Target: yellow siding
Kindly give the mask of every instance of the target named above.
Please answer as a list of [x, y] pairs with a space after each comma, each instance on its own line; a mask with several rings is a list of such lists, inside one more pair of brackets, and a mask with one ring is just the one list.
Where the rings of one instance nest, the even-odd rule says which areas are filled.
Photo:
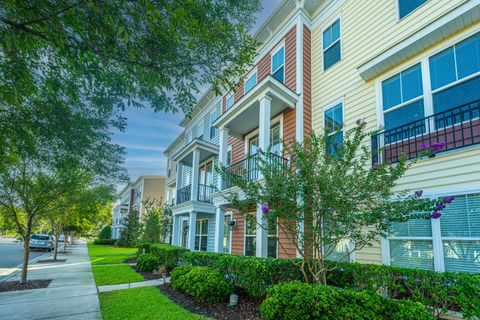
[[[480, 30], [480, 22], [432, 47], [375, 79], [365, 82], [356, 69], [397, 43], [410, 36], [443, 15], [467, 1], [459, 0], [431, 0], [398, 22], [395, 0], [360, 1], [356, 0], [345, 0], [338, 10], [334, 12], [318, 27], [312, 31], [312, 128], [319, 133], [323, 128], [323, 109], [331, 103], [341, 98], [344, 98], [344, 121], [347, 129], [353, 125], [357, 119], [362, 118], [367, 121], [369, 129], [377, 129], [376, 100], [375, 86], [377, 80], [405, 68], [421, 58], [453, 43], [475, 30]], [[453, 188], [460, 189], [477, 185], [480, 180], [480, 146], [438, 155], [436, 158], [423, 160], [416, 164], [399, 183], [398, 189], [417, 189], [432, 190]], [[342, 60], [325, 72], [323, 70], [322, 29], [339, 16], [341, 17], [342, 43]], [[381, 263], [380, 243], [375, 243], [373, 247], [366, 248], [356, 253], [357, 261], [368, 263]]]

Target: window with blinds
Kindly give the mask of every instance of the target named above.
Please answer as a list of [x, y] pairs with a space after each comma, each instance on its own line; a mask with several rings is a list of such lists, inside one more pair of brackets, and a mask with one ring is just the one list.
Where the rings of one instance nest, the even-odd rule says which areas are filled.
[[196, 221], [195, 238], [195, 250], [198, 251], [207, 251], [208, 239], [208, 219], [200, 219]]
[[409, 14], [429, 0], [398, 0], [399, 19], [402, 19]]
[[248, 93], [250, 91], [254, 88], [257, 83], [257, 72], [255, 72], [245, 81], [244, 88], [244, 94]]
[[285, 71], [285, 51], [284, 47], [282, 47], [276, 51], [272, 56], [271, 61], [272, 76], [276, 79], [282, 83], [284, 83]]
[[323, 49], [324, 67], [324, 71], [328, 69], [336, 63], [341, 60], [341, 34], [340, 19], [338, 19], [323, 31]]

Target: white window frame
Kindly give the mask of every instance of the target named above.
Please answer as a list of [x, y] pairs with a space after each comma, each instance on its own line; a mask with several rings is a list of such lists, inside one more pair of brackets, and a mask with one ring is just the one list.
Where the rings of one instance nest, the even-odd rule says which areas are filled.
[[[324, 26], [321, 30], [322, 44], [322, 71], [325, 72], [329, 70], [337, 64], [343, 60], [343, 41], [342, 22], [341, 15], [339, 15], [332, 19], [331, 19], [329, 23]], [[338, 19], [339, 23], [339, 28], [340, 34], [338, 40], [335, 41], [331, 43], [328, 47], [324, 48], [323, 47], [323, 37], [324, 31], [333, 25]], [[340, 59], [332, 65], [327, 69], [325, 69], [325, 52], [338, 42], [340, 42]]]
[[[248, 156], [249, 150], [249, 144], [251, 139], [254, 138], [259, 135], [259, 128], [257, 128], [246, 135], [245, 134], [244, 143], [244, 151], [245, 156]], [[282, 140], [283, 140], [283, 125], [284, 121], [283, 117], [283, 113], [270, 120], [270, 129], [278, 124], [280, 129], [280, 133], [279, 133]], [[280, 150], [282, 153], [283, 149], [283, 144], [281, 144], [280, 146]]]
[[[233, 231], [231, 227], [229, 226], [228, 225], [229, 239], [229, 251], [227, 252], [225, 252], [225, 248], [224, 246], [222, 252], [225, 253], [231, 254], [232, 252], [232, 241]], [[233, 216], [233, 212], [229, 211], [230, 212], [226, 212], [224, 217], [230, 216], [230, 221], [234, 221]], [[224, 241], [225, 239], [225, 231], [224, 233]], [[224, 219], [224, 224], [225, 222], [225, 217]]]
[[428, 0], [407, 14], [403, 17], [400, 17], [400, 0], [393, 0], [395, 1], [395, 5], [396, 11], [397, 22], [399, 22], [403, 20], [411, 15], [419, 9], [425, 5], [430, 1]]
[[[245, 95], [253, 90], [258, 83], [258, 71], [256, 67], [254, 70], [250, 72], [244, 80], [244, 95]], [[246, 91], [246, 83], [255, 75], [256, 75], [256, 79], [255, 83], [249, 91]]]
[[276, 240], [276, 247], [275, 258], [279, 258], [279, 230], [278, 219], [275, 223], [276, 230], [276, 234], [274, 235], [269, 235], [267, 229], [267, 257], [268, 255], [268, 239], [273, 238], [277, 239]]
[[[440, 218], [438, 219], [430, 219], [432, 230], [432, 237], [393, 237], [381, 238], [382, 263], [386, 265], [391, 265], [390, 246], [389, 240], [431, 240], [433, 245], [434, 266], [434, 270], [440, 272], [445, 272], [445, 261], [443, 249], [443, 241], [453, 240], [464, 241], [480, 241], [480, 237], [442, 237], [441, 232]], [[435, 199], [451, 195], [460, 196], [480, 193], [480, 189], [478, 186], [473, 188], [447, 188], [429, 191], [425, 191], [423, 198], [428, 199]]]
[[[285, 45], [283, 41], [282, 44], [272, 51], [270, 62], [271, 66], [271, 74], [273, 78], [273, 74], [283, 67], [283, 82], [281, 83], [285, 83], [285, 74], [286, 76], [285, 64], [286, 56]], [[273, 67], [273, 58], [282, 48], [284, 51], [284, 56], [283, 63], [278, 67], [274, 70]]]
[[[228, 110], [234, 106], [235, 102], [234, 99], [235, 101], [234, 93], [230, 93], [225, 96], [225, 111]], [[229, 107], [228, 103], [229, 99], [232, 99], [232, 103]]]
[[[246, 256], [246, 241], [247, 237], [251, 237], [256, 239], [257, 235], [256, 234], [257, 225], [256, 224], [256, 212], [249, 212], [248, 214], [244, 216], [244, 230], [243, 249], [243, 255]], [[254, 234], [252, 235], [248, 235], [246, 234], [247, 224], [247, 215], [252, 215], [255, 219], [255, 223]], [[257, 256], [255, 252], [253, 256]], [[257, 247], [253, 248], [256, 249], [256, 248]]]
[[206, 244], [206, 250], [202, 252], [206, 252], [208, 251], [208, 247], [209, 227], [209, 219], [207, 218], [196, 219], [195, 223], [199, 222], [201, 228], [204, 221], [207, 221], [207, 227], [206, 234], [198, 233], [199, 231], [197, 227], [195, 229], [194, 242], [198, 236], [199, 238], [199, 242], [198, 249], [199, 250], [195, 249], [195, 242], [193, 245], [195, 251], [200, 251], [201, 253], [202, 241], [202, 237], [205, 236], [207, 237]]
[[[342, 106], [341, 108], [342, 110], [342, 121], [343, 119], [342, 128], [342, 134], [344, 134], [345, 122], [345, 108], [344, 97], [342, 97], [330, 103], [326, 106], [324, 107], [322, 112], [323, 122], [323, 127], [325, 131], [326, 125], [326, 121], [325, 112], [333, 108], [339, 104], [343, 105]], [[329, 133], [328, 134], [328, 138], [329, 137], [335, 134], [335, 132], [331, 132]]]

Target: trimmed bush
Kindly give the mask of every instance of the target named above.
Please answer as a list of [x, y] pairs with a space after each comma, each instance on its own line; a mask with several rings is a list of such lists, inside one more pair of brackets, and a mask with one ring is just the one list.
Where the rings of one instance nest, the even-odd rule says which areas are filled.
[[178, 290], [183, 292], [183, 290], [178, 284], [177, 280], [182, 276], [190, 272], [194, 267], [189, 265], [183, 265], [175, 268], [173, 270], [170, 275], [170, 281], [172, 284], [172, 286]]
[[[142, 254], [143, 253], [150, 253], [150, 246], [153, 244], [151, 243], [142, 243], [138, 245], [138, 255]], [[146, 252], [143, 252], [144, 251]]]
[[98, 245], [115, 245], [117, 240], [115, 239], [95, 239], [93, 243], [93, 244]]
[[418, 302], [430, 307], [432, 312], [435, 316], [445, 314], [450, 310], [459, 312], [467, 319], [474, 317], [480, 318], [480, 275], [467, 273], [437, 272], [425, 270], [395, 267], [391, 266], [363, 264], [346, 262], [341, 263], [329, 262], [327, 267], [336, 267], [327, 273], [327, 283], [338, 287], [380, 293], [394, 299], [405, 299]]
[[304, 279], [298, 267], [299, 260], [287, 259], [261, 258], [225, 254], [202, 252], [186, 252], [184, 260], [192, 265], [210, 267], [218, 271], [234, 285], [242, 288], [248, 296], [255, 298], [265, 296], [269, 286], [284, 282]]
[[152, 254], [147, 253], [145, 254], [140, 254], [137, 259], [137, 266], [140, 271], [145, 272], [151, 272], [158, 269], [160, 262], [159, 258]]
[[297, 282], [292, 282], [270, 287], [267, 297], [260, 306], [260, 311], [264, 319], [268, 320], [313, 319], [378, 319], [427, 320], [434, 319], [428, 312], [425, 306], [417, 302], [403, 301], [397, 301], [390, 299], [384, 298], [376, 294], [345, 289], [341, 289], [329, 286], [313, 285]]
[[167, 244], [152, 244], [148, 246], [148, 252], [154, 255], [159, 258], [160, 265], [165, 266], [169, 271], [178, 266], [184, 263], [184, 254], [190, 250], [180, 247], [178, 247]]
[[[225, 301], [232, 292], [232, 285], [223, 277], [221, 273], [214, 269], [207, 267], [201, 267], [197, 266], [191, 268], [191, 270], [187, 272], [188, 269], [182, 269], [176, 273], [171, 281], [173, 288], [177, 290], [193, 296], [197, 301], [202, 302], [213, 303]], [[177, 273], [186, 272], [182, 276]]]

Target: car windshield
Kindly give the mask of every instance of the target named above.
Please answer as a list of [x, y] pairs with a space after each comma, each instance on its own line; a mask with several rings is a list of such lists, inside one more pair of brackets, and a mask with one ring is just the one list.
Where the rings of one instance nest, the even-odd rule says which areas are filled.
[[34, 235], [30, 238], [32, 239], [37, 240], [49, 240], [49, 237], [46, 235]]

